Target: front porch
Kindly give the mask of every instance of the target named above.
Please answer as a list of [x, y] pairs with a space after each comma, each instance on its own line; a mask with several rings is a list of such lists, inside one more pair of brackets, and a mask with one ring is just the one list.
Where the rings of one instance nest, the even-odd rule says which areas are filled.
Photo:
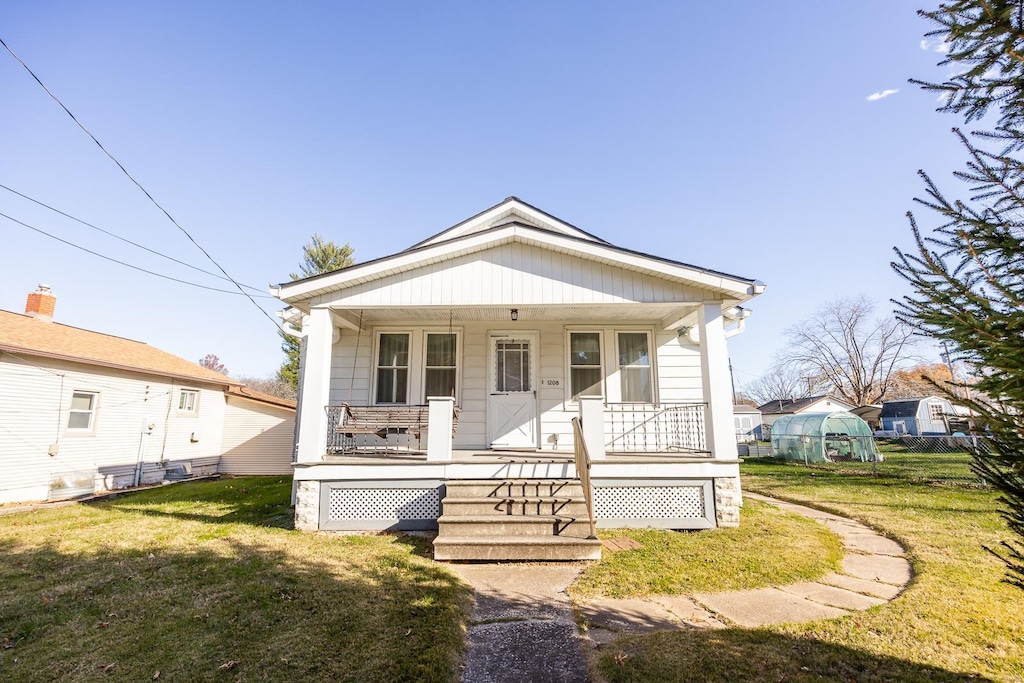
[[[412, 428], [401, 434], [382, 432], [375, 447], [354, 447], [343, 423], [335, 422], [334, 429], [343, 440], [327, 435], [326, 444], [336, 444], [315, 461], [296, 463], [295, 478], [297, 484], [296, 527], [311, 530], [436, 529], [445, 511], [444, 501], [453, 499], [449, 491], [472, 484], [494, 492], [519, 487], [581, 486], [576, 450], [558, 449], [457, 449], [452, 447], [452, 398], [431, 399], [426, 430], [414, 435]], [[692, 446], [707, 442], [702, 404], [662, 407], [638, 406], [632, 416], [619, 405], [609, 411], [600, 396], [580, 400], [581, 445], [590, 455], [589, 486], [596, 526], [607, 528], [626, 526], [695, 529], [737, 525], [740, 500], [738, 459], [717, 457], [707, 451], [683, 448], [682, 442], [668, 440], [684, 434]], [[513, 514], [507, 494], [481, 505]], [[558, 524], [560, 510], [555, 507], [548, 516]]]

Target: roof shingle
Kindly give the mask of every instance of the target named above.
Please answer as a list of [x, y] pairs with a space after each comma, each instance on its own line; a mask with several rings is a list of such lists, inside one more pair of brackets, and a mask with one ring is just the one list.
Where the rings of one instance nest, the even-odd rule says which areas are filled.
[[227, 386], [237, 386], [241, 383], [217, 372], [140, 342], [52, 322], [45, 322], [27, 315], [0, 310], [0, 351], [33, 356], [39, 356], [146, 373], [161, 376], [207, 382]]

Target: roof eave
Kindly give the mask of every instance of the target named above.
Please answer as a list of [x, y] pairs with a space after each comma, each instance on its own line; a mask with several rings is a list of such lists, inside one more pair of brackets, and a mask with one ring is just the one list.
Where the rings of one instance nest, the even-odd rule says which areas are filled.
[[25, 355], [46, 358], [127, 371], [154, 376], [220, 386], [242, 386], [243, 383], [225, 376], [223, 380], [196, 376], [183, 373], [175, 373], [151, 368], [147, 368], [82, 357], [15, 346], [7, 344], [0, 344], [0, 351], [5, 351], [13, 355]]

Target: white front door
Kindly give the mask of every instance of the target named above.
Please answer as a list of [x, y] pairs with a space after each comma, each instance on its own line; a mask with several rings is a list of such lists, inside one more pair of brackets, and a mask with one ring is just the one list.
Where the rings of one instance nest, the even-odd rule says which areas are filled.
[[489, 368], [487, 413], [489, 445], [493, 448], [517, 448], [532, 449], [538, 447], [536, 384], [539, 345], [536, 333], [495, 333], [489, 335]]

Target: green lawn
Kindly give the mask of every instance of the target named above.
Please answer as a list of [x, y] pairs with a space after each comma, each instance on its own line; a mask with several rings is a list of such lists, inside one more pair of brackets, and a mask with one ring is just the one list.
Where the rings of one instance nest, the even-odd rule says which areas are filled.
[[738, 528], [724, 528], [693, 532], [678, 532], [650, 529], [613, 529], [600, 532], [602, 538], [628, 537], [640, 543], [641, 548], [613, 553], [605, 549], [602, 561], [589, 567], [571, 587], [570, 594], [575, 598], [606, 596], [615, 598], [645, 596], [651, 594], [679, 594], [744, 589], [816, 579], [838, 568], [842, 555], [842, 547], [838, 538], [822, 525], [806, 518], [751, 499], [743, 508], [743, 524]]
[[181, 484], [119, 496], [107, 501], [0, 517], [0, 680], [35, 681], [69, 680], [452, 681], [457, 675], [471, 591], [448, 571], [423, 557], [424, 540], [406, 537], [313, 535], [291, 531], [290, 478], [253, 477]]
[[735, 681], [740, 680], [799, 681], [958, 681], [975, 680], [1024, 681], [1024, 593], [1002, 582], [1003, 566], [982, 548], [1008, 538], [1009, 531], [995, 512], [995, 493], [974, 487], [927, 483], [911, 472], [880, 477], [776, 463], [768, 459], [750, 459], [741, 468], [745, 489], [813, 505], [856, 518], [901, 541], [909, 550], [916, 575], [907, 591], [891, 603], [839, 619], [753, 630], [670, 632], [621, 639], [597, 652], [595, 668], [607, 681]]

